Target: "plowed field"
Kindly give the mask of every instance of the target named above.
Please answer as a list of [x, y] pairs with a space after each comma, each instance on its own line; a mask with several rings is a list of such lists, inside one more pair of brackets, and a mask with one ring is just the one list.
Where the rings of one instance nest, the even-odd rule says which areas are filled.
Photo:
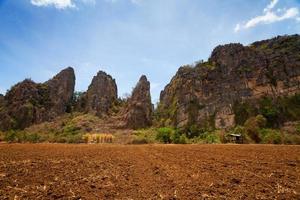
[[275, 199], [300, 199], [300, 146], [266, 145], [136, 145], [75, 145], [53, 144], [0, 144], [0, 199]]

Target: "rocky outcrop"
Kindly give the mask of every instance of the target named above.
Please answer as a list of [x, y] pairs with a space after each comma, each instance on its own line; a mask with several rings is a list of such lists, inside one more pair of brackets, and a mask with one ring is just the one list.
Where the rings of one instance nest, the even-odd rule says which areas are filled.
[[0, 108], [3, 106], [5, 101], [4, 100], [4, 95], [0, 94]]
[[52, 105], [51, 109], [50, 109], [52, 113], [50, 114], [54, 117], [70, 111], [71, 101], [73, 97], [75, 84], [75, 76], [74, 69], [70, 67], [68, 67], [55, 76], [44, 84], [48, 89], [49, 93], [49, 99]]
[[142, 75], [140, 79], [133, 91], [131, 96], [128, 100], [125, 110], [124, 120], [127, 128], [137, 129], [140, 128], [145, 128], [151, 126], [152, 122], [152, 117], [153, 107], [151, 102], [150, 87], [150, 83], [147, 79], [146, 76]]
[[211, 56], [207, 62], [200, 62], [194, 66], [187, 66], [181, 67], [171, 81], [161, 93], [157, 116], [160, 124], [181, 127], [196, 125], [202, 127], [213, 126], [219, 128], [226, 128], [234, 126], [237, 119], [235, 108], [237, 104], [248, 102], [254, 102], [264, 97], [270, 97], [274, 99], [279, 97], [293, 95], [300, 92], [300, 35], [294, 35], [292, 36], [283, 36], [264, 41], [256, 42], [248, 46], [244, 46], [240, 44], [232, 44], [219, 46], [214, 49]]
[[74, 70], [69, 67], [61, 72], [52, 79], [42, 84], [40, 83], [36, 83], [29, 79], [26, 79], [12, 87], [7, 93], [4, 98], [4, 104], [0, 111], [0, 129], [4, 130], [11, 129], [23, 129], [33, 124], [50, 120], [64, 113], [68, 110], [68, 106], [71, 104], [75, 83], [75, 79]]
[[79, 110], [95, 114], [100, 117], [106, 116], [109, 112], [109, 111], [118, 97], [117, 94], [117, 86], [115, 80], [109, 75], [102, 71], [99, 71], [96, 76], [94, 76], [92, 81], [86, 93], [83, 94], [79, 102], [80, 106]]

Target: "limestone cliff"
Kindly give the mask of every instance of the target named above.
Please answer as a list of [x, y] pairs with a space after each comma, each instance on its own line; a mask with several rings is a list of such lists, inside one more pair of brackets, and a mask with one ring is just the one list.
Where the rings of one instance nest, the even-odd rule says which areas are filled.
[[151, 126], [152, 122], [152, 112], [153, 110], [151, 101], [150, 88], [150, 83], [147, 79], [147, 77], [143, 75], [140, 79], [133, 91], [131, 96], [128, 100], [125, 110], [124, 120], [127, 128], [134, 128], [132, 129], [145, 128]]
[[112, 106], [117, 99], [118, 98], [117, 93], [117, 86], [115, 80], [109, 75], [102, 71], [99, 71], [96, 76], [94, 76], [92, 81], [89, 87], [88, 88], [87, 92], [84, 93], [79, 101], [79, 110], [94, 114], [95, 114], [100, 117], [102, 117], [108, 114]]
[[180, 127], [195, 125], [202, 127], [214, 126], [218, 128], [226, 128], [234, 126], [237, 119], [235, 110], [236, 106], [244, 103], [252, 103], [252, 107], [258, 106], [257, 100], [267, 97], [273, 100], [282, 97], [290, 96], [300, 92], [300, 35], [295, 35], [291, 36], [282, 36], [267, 40], [256, 42], [248, 46], [244, 46], [240, 44], [231, 44], [219, 46], [214, 49], [211, 56], [207, 62], [200, 62], [194, 66], [187, 66], [181, 67], [171, 81], [160, 94], [160, 102], [157, 113], [160, 125], [170, 125]]
[[49, 113], [54, 117], [55, 117], [64, 113], [67, 111], [70, 111], [70, 103], [73, 97], [74, 92], [75, 80], [75, 74], [73, 68], [69, 67], [62, 71], [54, 77], [45, 83], [43, 84], [48, 88], [49, 94], [49, 98], [52, 104], [50, 111], [53, 113]]
[[52, 79], [44, 83], [36, 83], [29, 79], [26, 79], [12, 87], [7, 93], [4, 98], [3, 105], [0, 110], [0, 129], [4, 130], [11, 129], [22, 129], [36, 123], [50, 120], [66, 112], [71, 102], [73, 95], [75, 83], [75, 79], [74, 70], [69, 67], [58, 74]]

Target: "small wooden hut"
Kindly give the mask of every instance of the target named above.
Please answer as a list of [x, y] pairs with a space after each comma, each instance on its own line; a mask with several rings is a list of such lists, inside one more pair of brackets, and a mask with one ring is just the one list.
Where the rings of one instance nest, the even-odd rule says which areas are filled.
[[243, 142], [243, 138], [241, 134], [230, 134], [229, 137], [230, 142], [233, 143], [242, 144]]

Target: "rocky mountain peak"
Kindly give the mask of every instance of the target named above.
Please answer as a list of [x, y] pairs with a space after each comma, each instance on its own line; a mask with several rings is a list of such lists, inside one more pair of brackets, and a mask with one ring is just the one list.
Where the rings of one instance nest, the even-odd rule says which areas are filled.
[[125, 119], [126, 127], [135, 129], [149, 127], [152, 123], [152, 117], [153, 107], [151, 102], [150, 87], [150, 83], [145, 75], [143, 75], [139, 80], [139, 81], [136, 86], [133, 90], [131, 97], [129, 98], [125, 113], [126, 113], [124, 119]]
[[75, 77], [74, 70], [69, 67], [64, 70], [45, 83], [36, 83], [30, 79], [26, 79], [12, 87], [7, 93], [4, 98], [4, 105], [0, 111], [0, 129], [4, 130], [13, 128], [16, 129], [23, 129], [33, 124], [53, 119], [58, 116], [65, 113], [72, 100], [75, 83]]
[[90, 85], [84, 97], [85, 101], [85, 106], [84, 110], [88, 112], [94, 113], [98, 116], [102, 116], [107, 115], [109, 111], [114, 102], [117, 100], [117, 86], [115, 80], [109, 75], [102, 71], [99, 71], [96, 76], [94, 76]]
[[53, 104], [52, 111], [53, 116], [58, 115], [65, 113], [72, 99], [74, 93], [75, 81], [75, 75], [74, 70], [72, 67], [68, 67], [60, 72], [51, 79], [44, 84], [48, 87], [49, 93], [49, 97], [51, 101]]

